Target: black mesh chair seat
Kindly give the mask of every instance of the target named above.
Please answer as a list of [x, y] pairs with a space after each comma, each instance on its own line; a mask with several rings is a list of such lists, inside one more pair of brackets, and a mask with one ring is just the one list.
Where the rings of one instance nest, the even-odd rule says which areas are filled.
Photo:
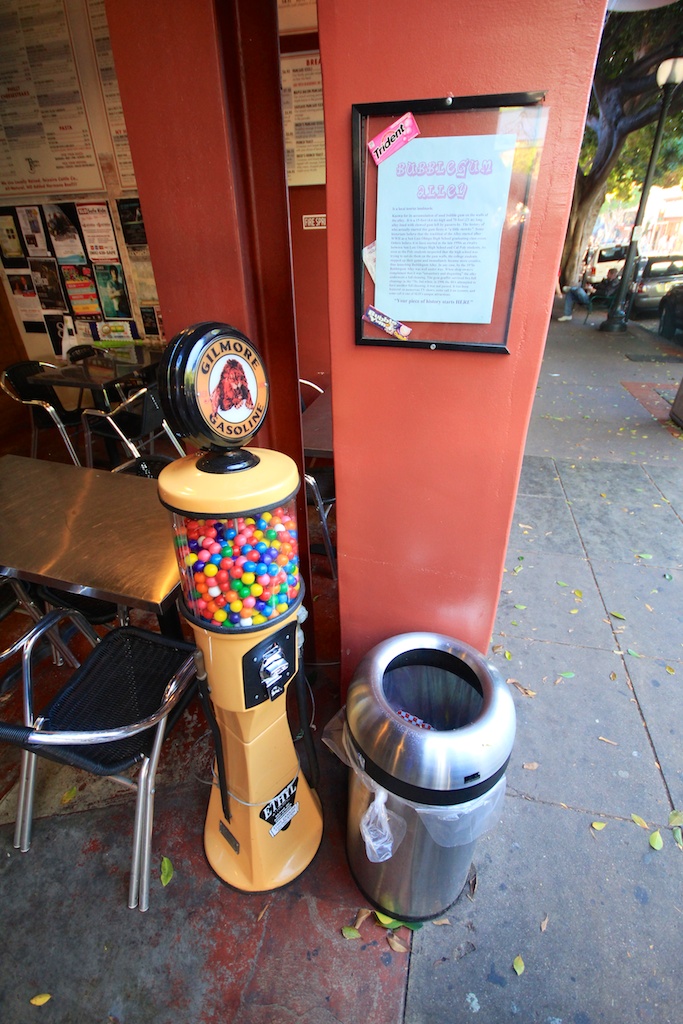
[[[23, 748], [14, 845], [25, 853], [30, 847], [37, 755], [134, 786], [137, 792], [128, 906], [146, 910], [149, 903], [151, 847], [156, 770], [164, 738], [195, 693], [194, 646], [134, 627], [116, 628], [100, 639], [82, 615], [72, 611], [52, 611], [31, 628], [7, 653], [16, 653], [19, 644], [23, 650], [23, 694], [24, 722], [0, 722], [0, 740]], [[76, 667], [66, 685], [38, 712], [34, 707], [33, 666], [45, 633], [49, 635], [66, 619], [93, 648], [80, 665], [74, 658]], [[122, 777], [122, 773], [138, 764], [137, 780]]]
[[[60, 692], [41, 712], [41, 731], [97, 731], [121, 728], [152, 716], [161, 705], [168, 682], [186, 661], [193, 648], [132, 627], [124, 627], [107, 634]], [[119, 774], [151, 755], [155, 734], [153, 728], [114, 742], [79, 746], [40, 747], [28, 742], [27, 747], [47, 757], [102, 776]]]

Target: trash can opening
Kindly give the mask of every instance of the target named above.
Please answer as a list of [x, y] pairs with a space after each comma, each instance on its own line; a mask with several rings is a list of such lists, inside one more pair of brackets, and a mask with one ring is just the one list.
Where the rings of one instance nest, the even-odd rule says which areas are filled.
[[382, 689], [387, 702], [395, 713], [411, 724], [427, 729], [446, 731], [462, 728], [474, 722], [481, 713], [484, 701], [481, 683], [475, 671], [463, 661], [452, 654], [434, 649], [413, 649], [400, 654], [389, 663], [382, 678]]

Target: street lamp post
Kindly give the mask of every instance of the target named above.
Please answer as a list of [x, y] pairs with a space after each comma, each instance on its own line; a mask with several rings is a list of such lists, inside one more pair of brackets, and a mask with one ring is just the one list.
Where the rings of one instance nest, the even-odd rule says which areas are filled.
[[600, 326], [600, 330], [610, 332], [625, 332], [628, 318], [626, 310], [628, 293], [632, 278], [646, 205], [655, 169], [664, 128], [664, 124], [675, 88], [683, 79], [683, 57], [667, 59], [659, 65], [656, 76], [658, 85], [663, 91], [662, 106], [645, 179], [620, 282], [620, 286], [607, 318]]

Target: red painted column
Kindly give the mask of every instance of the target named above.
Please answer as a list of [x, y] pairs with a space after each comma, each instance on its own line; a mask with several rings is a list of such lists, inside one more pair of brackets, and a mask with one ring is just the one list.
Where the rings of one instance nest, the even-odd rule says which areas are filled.
[[[605, 3], [571, 5], [562, 0], [463, 0], [458, 4], [412, 0], [317, 0], [323, 76], [327, 162], [327, 217], [331, 358], [339, 551], [339, 582], [343, 675], [346, 682], [361, 656], [380, 639], [405, 631], [424, 629], [449, 634], [486, 652], [490, 641], [529, 418], [541, 362]], [[437, 97], [546, 90], [550, 116], [545, 148], [516, 282], [508, 355], [363, 347], [354, 345], [351, 140], [351, 104], [404, 100]]]

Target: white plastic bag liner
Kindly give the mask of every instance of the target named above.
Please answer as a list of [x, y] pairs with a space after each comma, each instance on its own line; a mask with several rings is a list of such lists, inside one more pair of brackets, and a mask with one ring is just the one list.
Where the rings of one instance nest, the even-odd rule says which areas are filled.
[[506, 779], [504, 775], [491, 789], [478, 798], [462, 804], [439, 807], [417, 804], [411, 804], [435, 843], [443, 847], [453, 847], [466, 845], [475, 841], [496, 824], [501, 813], [506, 789]]
[[[325, 727], [322, 740], [340, 760], [354, 771], [365, 788], [374, 793], [374, 798], [359, 822], [369, 861], [379, 863], [391, 858], [406, 834], [407, 822], [399, 813], [403, 805], [408, 815], [414, 811], [434, 842], [441, 847], [450, 848], [470, 844], [495, 825], [501, 812], [506, 789], [505, 775], [488, 791], [479, 797], [461, 804], [440, 806], [413, 803], [385, 790], [365, 772], [362, 754], [356, 750], [348, 740], [345, 709], [343, 707]], [[388, 798], [393, 808], [386, 807]]]
[[359, 825], [361, 834], [365, 844], [366, 855], [371, 863], [379, 863], [389, 860], [398, 848], [406, 833], [407, 827], [405, 820], [386, 807], [386, 802], [389, 795], [387, 791], [373, 783], [374, 791], [374, 797], [360, 821]]

